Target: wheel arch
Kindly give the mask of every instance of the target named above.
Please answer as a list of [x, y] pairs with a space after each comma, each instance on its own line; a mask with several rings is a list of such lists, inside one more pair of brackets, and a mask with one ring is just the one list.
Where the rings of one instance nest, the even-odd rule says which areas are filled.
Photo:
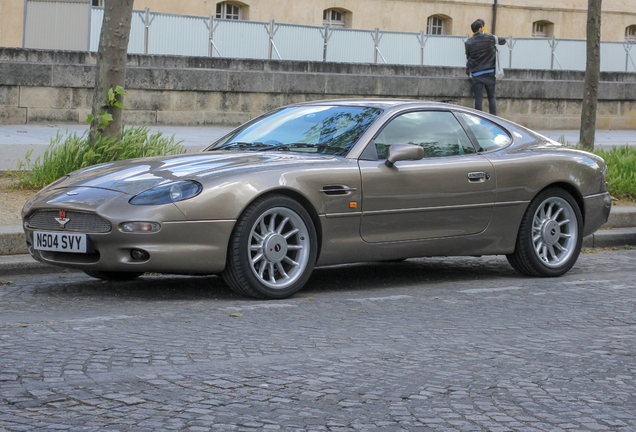
[[318, 242], [317, 247], [317, 256], [320, 257], [321, 248], [323, 239], [321, 221], [315, 208], [305, 196], [294, 190], [281, 188], [279, 189], [275, 189], [269, 190], [261, 194], [255, 196], [245, 205], [243, 210], [241, 213], [247, 209], [251, 203], [258, 199], [259, 199], [275, 195], [284, 195], [298, 202], [308, 213], [311, 218], [315, 228]]
[[583, 225], [585, 225], [585, 213], [584, 202], [583, 197], [580, 192], [575, 186], [571, 184], [566, 182], [561, 181], [559, 182], [551, 183], [535, 193], [535, 197], [542, 193], [543, 191], [547, 189], [556, 187], [564, 190], [570, 194], [575, 201], [579, 208], [581, 214]]

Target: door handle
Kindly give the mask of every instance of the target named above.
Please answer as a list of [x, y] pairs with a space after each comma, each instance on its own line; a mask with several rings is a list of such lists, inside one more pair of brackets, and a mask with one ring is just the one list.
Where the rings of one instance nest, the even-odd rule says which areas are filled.
[[469, 182], [482, 182], [489, 179], [490, 178], [490, 174], [485, 172], [470, 172], [467, 174]]

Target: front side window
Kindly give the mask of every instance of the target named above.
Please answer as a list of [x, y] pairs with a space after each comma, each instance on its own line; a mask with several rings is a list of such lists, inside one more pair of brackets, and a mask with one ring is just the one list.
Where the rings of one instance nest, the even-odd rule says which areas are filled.
[[225, 19], [232, 19], [237, 20], [241, 19], [241, 8], [237, 5], [230, 2], [220, 2], [216, 4], [216, 18]]
[[339, 27], [345, 27], [345, 16], [344, 12], [336, 9], [327, 9], [323, 11], [323, 24], [325, 25]]
[[625, 40], [631, 42], [636, 42], [636, 25], [631, 25], [626, 28], [625, 33]]
[[438, 16], [429, 16], [427, 23], [427, 34], [440, 35], [444, 34], [444, 19]]
[[513, 141], [507, 132], [497, 125], [483, 118], [473, 115], [465, 113], [457, 113], [458, 117], [462, 118], [479, 143], [480, 151], [486, 151], [498, 149], [508, 145]]
[[452, 113], [445, 111], [419, 111], [403, 114], [393, 119], [375, 138], [376, 151], [379, 159], [386, 159], [389, 146], [393, 144], [411, 144], [420, 146], [424, 148], [425, 158], [453, 156], [476, 153], [476, 151], [466, 133]]

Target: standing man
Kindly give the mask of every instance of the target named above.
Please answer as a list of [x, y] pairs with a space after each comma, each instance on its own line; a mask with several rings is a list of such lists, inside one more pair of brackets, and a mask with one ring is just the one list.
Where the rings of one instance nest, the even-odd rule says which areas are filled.
[[465, 47], [467, 59], [467, 73], [471, 74], [474, 95], [475, 99], [475, 108], [483, 111], [483, 89], [485, 85], [488, 99], [490, 113], [496, 116], [497, 112], [495, 93], [496, 83], [495, 72], [496, 50], [496, 44], [504, 45], [506, 40], [484, 32], [484, 21], [479, 19], [471, 24], [471, 29], [474, 35], [465, 42]]

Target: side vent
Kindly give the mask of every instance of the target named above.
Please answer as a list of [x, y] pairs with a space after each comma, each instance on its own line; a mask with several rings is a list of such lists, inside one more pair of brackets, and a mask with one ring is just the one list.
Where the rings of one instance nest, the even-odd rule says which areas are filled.
[[352, 188], [344, 185], [326, 185], [319, 191], [328, 195], [346, 195], [350, 192], [358, 190], [356, 188]]

